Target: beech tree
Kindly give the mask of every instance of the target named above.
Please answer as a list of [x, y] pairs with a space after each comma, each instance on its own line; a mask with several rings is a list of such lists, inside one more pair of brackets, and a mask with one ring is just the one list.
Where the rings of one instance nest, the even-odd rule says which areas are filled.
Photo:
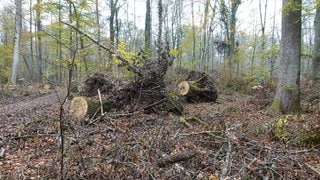
[[241, 3], [241, 0], [231, 0], [231, 5], [230, 10], [227, 6], [225, 0], [221, 0], [220, 5], [220, 21], [222, 22], [225, 34], [225, 42], [226, 46], [225, 51], [225, 60], [227, 60], [228, 64], [229, 72], [233, 72], [234, 61], [234, 57], [236, 45], [235, 35], [236, 33], [236, 15], [238, 8]]
[[151, 2], [150, 0], [146, 0], [146, 8], [145, 29], [145, 49], [147, 53], [150, 53], [151, 51], [151, 25], [152, 27], [151, 22]]
[[161, 46], [162, 42], [162, 31], [163, 15], [163, 7], [162, 0], [158, 0], [158, 19], [159, 23], [158, 32], [158, 41], [157, 43], [159, 47]]
[[300, 67], [301, 61], [300, 57], [301, 53], [301, 9], [302, 4], [301, 0], [283, 0], [282, 21], [280, 56], [280, 65], [278, 75], [278, 83], [275, 97], [272, 106], [276, 111], [284, 113], [295, 113], [300, 112], [301, 108], [300, 101]]
[[320, 77], [320, 6], [320, 2], [318, 1], [317, 0], [316, 9], [316, 14], [314, 22], [314, 33], [315, 31], [314, 38], [314, 54], [312, 62], [312, 79], [314, 80], [314, 84], [315, 84], [319, 83]]
[[17, 76], [19, 60], [20, 56], [20, 42], [22, 26], [22, 4], [21, 0], [15, 0], [16, 11], [15, 16], [15, 29], [14, 42], [13, 59], [12, 68], [11, 81], [13, 85], [16, 85]]
[[42, 42], [42, 30], [41, 13], [41, 0], [37, 0], [36, 9], [36, 21], [35, 25], [37, 30], [37, 41], [36, 46], [37, 46], [36, 50], [37, 68], [37, 78], [38, 82], [42, 82], [44, 73], [44, 62], [42, 58], [43, 57]]

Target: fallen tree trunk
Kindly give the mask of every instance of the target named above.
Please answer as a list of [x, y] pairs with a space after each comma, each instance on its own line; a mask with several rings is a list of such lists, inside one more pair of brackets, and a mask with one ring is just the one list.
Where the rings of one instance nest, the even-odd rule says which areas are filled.
[[180, 162], [182, 161], [186, 161], [194, 157], [197, 153], [196, 151], [187, 151], [183, 152], [180, 152], [175, 154], [169, 155], [160, 159], [159, 159], [157, 163], [159, 167], [164, 167], [171, 164]]
[[[91, 118], [100, 113], [101, 103], [97, 100], [86, 97], [76, 97], [71, 101], [70, 110], [70, 115], [75, 117], [82, 118], [87, 117]], [[104, 102], [102, 107], [103, 107], [104, 112], [109, 111], [110, 107], [108, 102]]]

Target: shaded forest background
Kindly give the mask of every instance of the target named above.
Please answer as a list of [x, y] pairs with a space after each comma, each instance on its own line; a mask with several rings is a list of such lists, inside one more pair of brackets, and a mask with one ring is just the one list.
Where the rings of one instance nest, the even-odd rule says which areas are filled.
[[319, 179], [320, 173], [319, 145], [320, 135], [320, 0], [257, 0], [110, 0], [106, 1], [96, 0], [14, 0], [2, 2], [0, 13], [0, 167], [0, 178], [11, 179], [39, 178], [52, 179], [142, 179]]
[[[110, 72], [119, 77], [125, 76], [130, 77], [129, 73], [119, 66], [118, 60], [100, 48], [85, 37], [63, 23], [64, 22], [74, 25], [103, 45], [112, 47], [115, 51], [125, 57], [132, 63], [139, 64], [143, 56], [150, 58], [157, 56], [157, 49], [165, 44], [169, 46], [172, 54], [175, 58], [174, 66], [197, 70], [205, 71], [214, 76], [233, 77], [244, 79], [252, 86], [276, 77], [279, 59], [280, 29], [279, 15], [281, 3], [273, 0], [245, 1], [189, 1], [134, 1], [130, 2], [122, 0], [98, 1], [83, 0], [79, 1], [50, 0], [22, 1], [22, 10], [20, 15], [14, 2], [8, 2], [1, 11], [1, 29], [0, 60], [1, 64], [0, 77], [2, 83], [26, 83], [43, 83], [48, 81], [58, 85], [67, 84], [69, 75], [73, 74], [72, 80], [73, 86], [79, 88], [84, 78], [98, 71], [105, 72]], [[315, 1], [305, 1], [303, 9], [302, 26], [302, 59], [301, 68], [303, 77], [309, 77], [311, 70], [313, 53], [315, 5]], [[22, 23], [18, 66], [16, 78], [12, 78], [13, 57], [14, 53], [15, 25], [17, 16], [21, 18]], [[247, 14], [237, 12], [242, 5], [246, 5]], [[246, 20], [239, 21], [244, 15]]]

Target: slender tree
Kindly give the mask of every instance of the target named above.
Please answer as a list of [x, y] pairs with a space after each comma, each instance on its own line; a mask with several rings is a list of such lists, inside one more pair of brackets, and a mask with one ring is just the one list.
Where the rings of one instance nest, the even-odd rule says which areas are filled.
[[158, 30], [158, 44], [159, 48], [161, 47], [162, 39], [162, 33], [163, 17], [163, 7], [162, 0], [158, 0], [158, 21], [159, 25]]
[[231, 6], [230, 23], [230, 29], [229, 49], [228, 56], [229, 54], [229, 69], [232, 73], [233, 69], [234, 59], [235, 54], [236, 42], [235, 38], [236, 30], [236, 15], [238, 8], [241, 3], [241, 0], [231, 0]]
[[150, 0], [146, 0], [146, 8], [145, 25], [145, 49], [147, 53], [150, 53], [151, 51], [151, 20], [152, 22], [151, 17], [151, 2]]
[[200, 51], [201, 55], [200, 54], [201, 59], [203, 68], [203, 70], [208, 70], [208, 64], [206, 63], [208, 52], [209, 47], [207, 45], [208, 37], [207, 39], [208, 31], [208, 18], [209, 12], [210, 0], [205, 0], [204, 9], [204, 20], [202, 28], [202, 36], [201, 53]]
[[[115, 42], [116, 38], [115, 40], [116, 35], [115, 28], [115, 21], [117, 9], [117, 6], [118, 0], [110, 0], [110, 16], [109, 20], [110, 32], [110, 43], [113, 47], [115, 44]], [[112, 55], [110, 53], [109, 58], [110, 61], [112, 59]]]
[[265, 47], [266, 40], [265, 35], [266, 20], [268, 0], [265, 0], [264, 5], [264, 9], [262, 9], [262, 0], [259, 0], [259, 10], [260, 18], [261, 34], [262, 39], [261, 44], [261, 50], [264, 51]]
[[[96, 29], [97, 33], [97, 37], [96, 38], [99, 43], [102, 43], [100, 42], [101, 40], [101, 30], [100, 19], [100, 15], [99, 11], [100, 13], [99, 6], [99, 0], [95, 0], [95, 9], [96, 17], [95, 15], [97, 30]], [[99, 48], [98, 46], [98, 61], [101, 62], [102, 60], [101, 51], [102, 51], [100, 46]]]
[[312, 62], [312, 78], [314, 81], [314, 85], [318, 84], [320, 80], [320, 2], [318, 1], [317, 0], [316, 9], [316, 16], [314, 22], [314, 33], [315, 31], [314, 38], [314, 54]]
[[30, 39], [29, 43], [30, 49], [30, 61], [32, 65], [30, 66], [32, 67], [31, 73], [30, 77], [31, 75], [31, 80], [35, 80], [34, 74], [36, 73], [34, 72], [36, 68], [32, 68], [35, 67], [33, 64], [34, 62], [34, 52], [33, 45], [34, 47], [33, 34], [33, 24], [32, 26], [33, 20], [33, 14], [32, 12], [33, 8], [33, 4], [31, 0], [29, 3], [29, 31]]
[[115, 39], [115, 26], [114, 28], [115, 24], [114, 22], [115, 20], [116, 11], [117, 1], [119, 0], [110, 0], [110, 16], [109, 20], [110, 32], [110, 41], [111, 45], [114, 45]]
[[223, 29], [225, 36], [225, 46], [224, 51], [225, 57], [223, 58], [227, 61], [229, 70], [230, 73], [234, 72], [233, 71], [234, 62], [234, 58], [236, 43], [235, 37], [236, 31], [236, 15], [238, 8], [241, 3], [241, 0], [231, 0], [231, 6], [229, 11], [229, 9], [226, 5], [225, 0], [221, 0], [220, 5], [220, 20], [222, 21]]
[[12, 67], [11, 82], [14, 85], [16, 85], [17, 75], [18, 71], [18, 67], [20, 56], [20, 44], [22, 25], [22, 4], [21, 0], [15, 0], [16, 11], [15, 14], [15, 29], [14, 40], [13, 59]]
[[[271, 49], [274, 49], [276, 41], [275, 35], [276, 21], [276, 10], [274, 10], [273, 19], [272, 27], [271, 42]], [[269, 59], [270, 59], [270, 67], [269, 71], [270, 75], [270, 78], [273, 78], [274, 74], [275, 65], [276, 61], [276, 56], [272, 53]], [[274, 0], [274, 9], [276, 9], [277, 0]]]
[[193, 44], [192, 49], [192, 59], [191, 61], [193, 67], [196, 59], [196, 37], [195, 22], [194, 4], [194, 0], [192, 0], [191, 3], [191, 8], [192, 24], [192, 46]]
[[64, 76], [64, 73], [62, 57], [62, 42], [61, 44], [62, 36], [62, 27], [61, 23], [62, 19], [62, 9], [61, 0], [59, 0], [58, 3], [58, 22], [58, 37], [57, 44], [58, 48], [57, 53], [59, 61], [59, 68], [57, 68], [57, 78], [59, 83], [63, 83], [62, 82]]
[[37, 39], [37, 44], [36, 42], [37, 50], [36, 49], [37, 69], [38, 73], [37, 78], [38, 82], [42, 82], [43, 78], [44, 64], [44, 62], [42, 58], [43, 53], [42, 50], [42, 30], [41, 12], [41, 0], [37, 0], [36, 9], [36, 19]]
[[300, 57], [301, 53], [301, 8], [302, 4], [301, 0], [283, 0], [282, 3], [283, 3], [282, 18], [281, 43], [280, 65], [278, 75], [278, 83], [275, 97], [272, 106], [275, 110], [284, 113], [295, 113], [300, 112], [301, 108], [300, 101], [300, 67], [301, 61]]

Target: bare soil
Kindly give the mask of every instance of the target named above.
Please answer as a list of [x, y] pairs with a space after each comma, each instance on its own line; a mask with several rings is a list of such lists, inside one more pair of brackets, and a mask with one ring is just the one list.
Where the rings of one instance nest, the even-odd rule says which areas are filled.
[[[213, 180], [218, 179], [320, 179], [320, 158], [319, 145], [291, 145], [280, 142], [273, 138], [271, 131], [271, 123], [279, 116], [268, 111], [270, 104], [274, 95], [269, 90], [250, 93], [243, 93], [227, 90], [221, 90], [218, 99], [218, 103], [209, 103], [187, 104], [182, 115], [178, 116], [170, 113], [144, 114], [140, 112], [115, 111], [94, 119], [76, 119], [68, 116], [68, 102], [64, 107], [62, 119], [64, 123], [65, 141], [64, 148], [63, 175], [64, 179], [209, 179]], [[59, 131], [61, 98], [65, 95], [62, 91], [51, 90], [44, 94], [24, 96], [16, 92], [3, 91], [0, 96], [0, 156], [3, 151], [5, 156], [0, 158], [0, 179], [54, 179], [61, 178], [61, 146], [58, 135]], [[303, 105], [307, 119], [316, 119], [320, 117], [319, 105], [310, 105], [304, 101]], [[199, 119], [202, 121], [188, 121], [189, 127], [181, 119]]]

